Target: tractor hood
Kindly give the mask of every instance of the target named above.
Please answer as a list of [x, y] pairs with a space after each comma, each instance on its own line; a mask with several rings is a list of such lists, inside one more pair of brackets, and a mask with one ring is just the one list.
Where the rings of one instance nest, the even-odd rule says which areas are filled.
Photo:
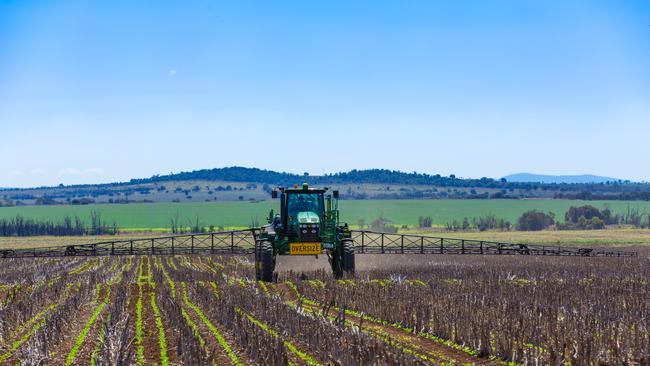
[[299, 224], [317, 224], [321, 221], [320, 220], [319, 216], [314, 212], [308, 211], [304, 211], [306, 212], [299, 212], [297, 215], [297, 220]]

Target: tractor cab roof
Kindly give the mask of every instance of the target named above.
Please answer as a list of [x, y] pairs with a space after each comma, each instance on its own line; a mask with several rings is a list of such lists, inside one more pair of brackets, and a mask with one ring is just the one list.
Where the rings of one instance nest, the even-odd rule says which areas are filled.
[[308, 184], [303, 182], [302, 186], [294, 185], [293, 188], [286, 188], [280, 187], [279, 190], [285, 193], [324, 193], [329, 189], [326, 187], [313, 189], [315, 188], [309, 188]]

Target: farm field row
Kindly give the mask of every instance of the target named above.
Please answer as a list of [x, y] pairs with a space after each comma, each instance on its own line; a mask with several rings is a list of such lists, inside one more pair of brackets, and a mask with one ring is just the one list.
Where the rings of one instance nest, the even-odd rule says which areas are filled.
[[281, 272], [277, 283], [269, 284], [255, 281], [252, 261], [244, 256], [146, 256], [131, 257], [6, 260], [0, 263], [0, 312], [5, 321], [0, 322], [0, 363], [92, 364], [185, 364], [278, 365], [373, 364], [400, 365], [453, 364], [497, 365], [510, 362], [540, 364], [645, 364], [649, 359], [650, 334], [642, 314], [650, 312], [649, 267], [639, 258], [630, 259], [439, 257], [393, 257], [360, 256], [357, 277], [334, 281], [328, 272]]
[[[171, 219], [178, 216], [182, 225], [192, 225], [198, 216], [201, 225], [230, 228], [247, 227], [252, 224], [264, 223], [269, 211], [278, 207], [278, 202], [270, 200], [258, 202], [220, 202], [186, 203], [116, 204], [85, 205], [79, 206], [66, 205], [58, 206], [25, 206], [0, 208], [0, 219], [14, 217], [18, 214], [28, 218], [60, 222], [65, 215], [78, 216], [89, 223], [91, 210], [100, 211], [103, 220], [110, 225], [114, 220], [121, 229], [157, 230], [169, 228]], [[419, 216], [431, 216], [434, 225], [442, 226], [454, 220], [462, 221], [464, 217], [473, 218], [490, 214], [514, 222], [524, 211], [535, 209], [554, 213], [561, 220], [569, 207], [589, 204], [601, 208], [608, 207], [615, 213], [625, 213], [629, 207], [637, 209], [642, 213], [650, 213], [650, 202], [552, 200], [548, 200], [374, 200], [340, 201], [341, 220], [355, 226], [362, 219], [367, 224], [382, 215], [396, 225], [416, 226]]]

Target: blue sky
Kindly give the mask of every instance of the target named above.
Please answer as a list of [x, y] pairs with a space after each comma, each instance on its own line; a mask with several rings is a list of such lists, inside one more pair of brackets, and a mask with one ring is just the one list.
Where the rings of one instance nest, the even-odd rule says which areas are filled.
[[497, 177], [521, 171], [555, 174], [590, 173], [636, 180], [650, 180], [650, 1], [463, 1], [118, 1], [0, 1], [0, 187], [119, 181], [184, 170], [239, 165], [311, 174], [368, 168], [384, 168], [470, 177]]

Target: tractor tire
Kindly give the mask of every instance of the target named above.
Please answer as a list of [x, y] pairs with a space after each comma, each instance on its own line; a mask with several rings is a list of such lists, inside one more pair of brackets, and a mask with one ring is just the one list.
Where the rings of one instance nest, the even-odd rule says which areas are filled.
[[342, 268], [340, 255], [338, 253], [336, 254], [335, 254], [333, 258], [332, 265], [333, 274], [335, 279], [341, 279], [343, 276], [343, 270]]
[[261, 269], [260, 270], [261, 280], [267, 282], [273, 282], [273, 274], [275, 266], [275, 260], [272, 243], [267, 241], [261, 241], [260, 245]]
[[255, 277], [257, 281], [261, 280], [262, 274], [261, 267], [262, 269], [261, 252], [261, 242], [256, 240], [255, 245], [255, 249], [254, 253], [255, 259], [254, 258], [255, 264]]
[[350, 240], [343, 240], [341, 244], [342, 246], [342, 270], [350, 274], [354, 274], [355, 270], [355, 252], [354, 241]]
[[342, 258], [340, 251], [332, 251], [331, 253], [330, 262], [333, 273], [335, 279], [339, 279], [343, 277]]

